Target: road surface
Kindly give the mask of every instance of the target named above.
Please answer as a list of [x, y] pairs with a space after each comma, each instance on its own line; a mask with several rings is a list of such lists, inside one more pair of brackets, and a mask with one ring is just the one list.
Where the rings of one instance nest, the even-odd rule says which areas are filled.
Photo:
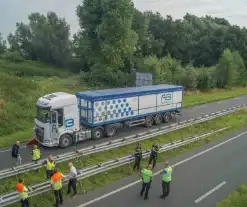
[[[245, 104], [247, 101], [247, 96], [243, 96], [239, 97], [216, 102], [211, 103], [197, 106], [195, 107], [184, 109], [182, 111], [182, 116], [178, 116], [177, 119], [174, 119], [173, 122], [185, 120], [198, 116], [202, 115], [204, 113], [211, 113], [224, 109], [236, 106], [241, 104]], [[2, 148], [0, 151], [0, 160], [5, 160], [5, 162], [0, 165], [0, 170], [3, 169], [12, 167], [11, 161], [11, 150], [8, 148]], [[75, 150], [75, 146], [73, 146], [67, 149], [52, 148], [47, 148], [45, 149], [41, 148], [41, 152], [44, 159], [47, 155], [51, 153], [55, 155], [61, 154], [70, 151]], [[117, 136], [111, 139], [116, 139], [127, 136], [134, 133], [138, 133], [147, 130], [145, 127], [139, 126], [141, 127], [136, 127], [129, 129], [123, 129], [119, 131]], [[21, 148], [20, 152], [23, 160], [22, 163], [26, 163], [31, 162], [31, 148], [27, 148], [23, 147], [25, 148]], [[96, 140], [89, 140], [81, 143], [77, 145], [77, 148], [83, 148], [94, 144], [98, 144], [106, 141], [110, 139], [105, 138], [106, 139]], [[153, 128], [157, 127], [158, 126], [153, 126]]]
[[189, 152], [170, 160], [171, 165], [175, 165], [173, 169], [173, 178], [171, 186], [171, 195], [165, 200], [159, 198], [161, 191], [161, 176], [159, 172], [162, 168], [164, 164], [159, 164], [154, 172], [154, 176], [149, 195], [149, 200], [145, 201], [139, 195], [141, 184], [137, 176], [132, 176], [121, 180], [115, 183], [108, 185], [82, 196], [79, 195], [72, 200], [65, 202], [64, 207], [76, 206], [79, 207], [107, 207], [111, 206], [124, 207], [147, 207], [151, 206], [160, 207], [166, 206], [173, 207], [215, 207], [217, 203], [223, 199], [229, 194], [236, 189], [237, 186], [247, 181], [247, 175], [246, 177], [247, 167], [246, 163], [247, 157], [247, 128], [245, 128], [227, 135], [224, 139], [193, 150]]

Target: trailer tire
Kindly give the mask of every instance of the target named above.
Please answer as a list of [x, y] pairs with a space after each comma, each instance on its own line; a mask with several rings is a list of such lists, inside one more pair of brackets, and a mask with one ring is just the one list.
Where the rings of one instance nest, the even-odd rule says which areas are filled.
[[145, 118], [145, 127], [149, 128], [153, 125], [154, 119], [153, 121], [153, 117], [149, 116]]
[[102, 138], [104, 135], [104, 131], [101, 127], [97, 127], [93, 129], [92, 132], [92, 139], [94, 139], [94, 140]]
[[154, 119], [154, 123], [155, 125], [159, 125], [162, 121], [163, 120], [162, 115], [158, 114], [156, 115], [155, 115]]
[[107, 137], [111, 137], [115, 136], [116, 132], [117, 134], [117, 129], [116, 125], [112, 124], [108, 124], [110, 125], [106, 125], [105, 128], [105, 133]]
[[69, 147], [72, 143], [72, 136], [68, 134], [65, 134], [61, 136], [59, 142], [59, 147], [63, 149]]
[[167, 112], [163, 114], [163, 120], [166, 124], [167, 123], [171, 120], [171, 113], [169, 112]]

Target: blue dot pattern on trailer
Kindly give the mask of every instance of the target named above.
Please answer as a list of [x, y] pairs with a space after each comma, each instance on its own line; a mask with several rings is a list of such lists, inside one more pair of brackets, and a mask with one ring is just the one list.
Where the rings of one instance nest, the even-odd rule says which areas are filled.
[[94, 111], [95, 109], [95, 114], [98, 120], [101, 121], [109, 119], [116, 119], [121, 117], [124, 118], [126, 117], [135, 115], [135, 111], [132, 108], [128, 102], [128, 99], [114, 99], [116, 100], [111, 100], [95, 102], [95, 106]]

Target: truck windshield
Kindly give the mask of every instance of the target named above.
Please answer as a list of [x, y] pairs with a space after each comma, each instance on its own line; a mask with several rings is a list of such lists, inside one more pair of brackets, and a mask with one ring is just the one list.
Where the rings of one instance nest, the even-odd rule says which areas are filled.
[[37, 107], [37, 109], [36, 118], [40, 121], [44, 123], [50, 123], [51, 121], [51, 111], [47, 110], [49, 109], [44, 109]]

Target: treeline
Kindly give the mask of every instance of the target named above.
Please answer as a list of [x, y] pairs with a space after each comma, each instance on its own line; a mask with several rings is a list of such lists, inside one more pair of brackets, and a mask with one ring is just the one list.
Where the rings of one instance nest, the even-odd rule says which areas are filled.
[[136, 71], [153, 73], [155, 83], [169, 83], [182, 84], [188, 89], [209, 89], [217, 87], [230, 87], [234, 85], [245, 85], [247, 81], [247, 75], [245, 67], [247, 60], [247, 29], [231, 24], [226, 19], [207, 16], [200, 18], [187, 13], [182, 20], [175, 20], [170, 16], [163, 17], [158, 13], [154, 13], [149, 11], [142, 13], [135, 8], [131, 0], [109, 0], [105, 1], [93, 0], [85, 0], [76, 9], [76, 13], [79, 19], [79, 31], [70, 40], [70, 27], [65, 19], [59, 17], [51, 11], [45, 15], [34, 13], [29, 16], [29, 23], [25, 24], [21, 22], [16, 24], [16, 31], [8, 36], [9, 49], [6, 46], [6, 42], [0, 38], [0, 53], [8, 53], [8, 57], [17, 53], [25, 59], [37, 61], [80, 74], [83, 81], [93, 85], [105, 85], [114, 87], [134, 85]]

